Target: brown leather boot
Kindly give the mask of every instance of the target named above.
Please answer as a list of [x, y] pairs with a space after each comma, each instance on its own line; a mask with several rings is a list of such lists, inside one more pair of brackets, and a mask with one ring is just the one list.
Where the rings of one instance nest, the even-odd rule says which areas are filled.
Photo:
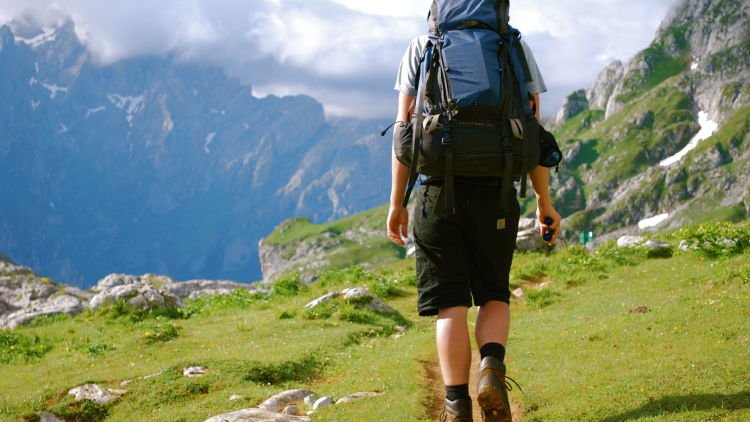
[[481, 360], [479, 369], [478, 394], [477, 400], [482, 410], [482, 422], [512, 422], [510, 406], [507, 391], [512, 388], [506, 379], [506, 366], [496, 358], [491, 356], [486, 356]]
[[444, 410], [441, 412], [440, 419], [441, 422], [473, 422], [472, 415], [472, 403], [470, 399], [457, 399], [452, 401], [445, 398]]

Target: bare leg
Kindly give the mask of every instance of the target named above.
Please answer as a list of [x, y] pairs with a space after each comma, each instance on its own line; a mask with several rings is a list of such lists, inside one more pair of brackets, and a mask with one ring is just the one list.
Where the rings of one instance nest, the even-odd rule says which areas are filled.
[[500, 301], [489, 301], [480, 307], [477, 316], [475, 330], [475, 335], [477, 346], [481, 348], [484, 344], [492, 342], [506, 346], [508, 337], [510, 322], [510, 314], [509, 305]]
[[467, 320], [468, 307], [457, 307], [439, 309], [436, 330], [436, 342], [443, 381], [446, 386], [465, 384], [469, 383], [469, 375], [471, 363], [471, 350]]

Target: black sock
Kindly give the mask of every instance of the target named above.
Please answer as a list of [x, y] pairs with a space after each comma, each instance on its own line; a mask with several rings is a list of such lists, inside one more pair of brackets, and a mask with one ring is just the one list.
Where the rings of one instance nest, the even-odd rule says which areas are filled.
[[487, 356], [492, 356], [496, 358], [501, 362], [505, 361], [504, 360], [505, 354], [505, 347], [498, 343], [487, 343], [480, 348], [480, 354], [482, 359]]
[[452, 401], [458, 399], [470, 399], [469, 393], [469, 389], [468, 384], [462, 384], [460, 385], [446, 386], [446, 398]]

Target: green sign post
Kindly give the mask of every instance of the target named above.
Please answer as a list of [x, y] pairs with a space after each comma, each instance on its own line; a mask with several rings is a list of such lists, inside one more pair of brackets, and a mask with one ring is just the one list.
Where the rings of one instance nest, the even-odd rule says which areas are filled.
[[586, 245], [585, 244], [593, 242], [594, 238], [594, 236], [593, 231], [589, 231], [587, 232], [580, 232], [579, 235], [579, 243]]

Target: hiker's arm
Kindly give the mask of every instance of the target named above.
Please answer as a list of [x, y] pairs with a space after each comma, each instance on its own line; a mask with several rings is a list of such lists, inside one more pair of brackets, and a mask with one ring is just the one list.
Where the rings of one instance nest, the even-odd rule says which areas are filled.
[[539, 93], [533, 93], [531, 94], [532, 98], [530, 101], [530, 108], [534, 113], [537, 120], [541, 123], [540, 110], [540, 97]]
[[[392, 166], [392, 185], [390, 199], [390, 204], [387, 223], [388, 236], [397, 244], [404, 245], [404, 238], [408, 238], [408, 211], [402, 205], [409, 174], [409, 168], [400, 162], [396, 157], [395, 151], [392, 150], [391, 158]], [[397, 121], [409, 121], [413, 110], [415, 97], [402, 93], [399, 94]]]
[[[541, 166], [537, 166], [529, 175], [536, 195], [537, 203], [537, 215], [540, 225], [540, 235], [543, 235], [546, 229], [554, 230], [552, 240], [548, 243], [553, 244], [560, 234], [560, 223], [561, 217], [552, 204], [548, 182], [548, 168]], [[553, 218], [553, 223], [548, 226], [544, 222], [546, 217]]]

